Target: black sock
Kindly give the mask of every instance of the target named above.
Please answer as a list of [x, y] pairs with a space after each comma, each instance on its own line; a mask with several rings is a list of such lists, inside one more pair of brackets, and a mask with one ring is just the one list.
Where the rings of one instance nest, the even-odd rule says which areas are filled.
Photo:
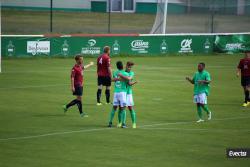
[[101, 96], [102, 90], [103, 89], [98, 89], [97, 94], [97, 102], [100, 103]]
[[80, 100], [76, 100], [78, 101], [77, 104], [80, 114], [82, 114], [83, 113], [82, 108], [82, 102]]
[[66, 106], [67, 109], [72, 106], [78, 103], [78, 100], [76, 99], [74, 100], [73, 100], [68, 104]]
[[106, 98], [106, 102], [109, 103], [110, 101], [110, 90], [108, 89], [107, 88], [105, 92]]
[[247, 89], [245, 92], [245, 102], [248, 102], [249, 100], [249, 91]]

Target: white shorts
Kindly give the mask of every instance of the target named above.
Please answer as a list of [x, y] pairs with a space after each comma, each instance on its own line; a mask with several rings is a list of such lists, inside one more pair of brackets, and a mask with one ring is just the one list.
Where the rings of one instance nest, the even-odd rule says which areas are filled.
[[204, 93], [200, 93], [202, 94], [194, 95], [194, 103], [207, 104], [207, 95]]
[[127, 94], [127, 106], [134, 106], [133, 95], [131, 94]]
[[126, 107], [126, 102], [127, 96], [126, 92], [120, 92], [118, 93], [114, 93], [113, 103], [113, 107], [114, 106]]

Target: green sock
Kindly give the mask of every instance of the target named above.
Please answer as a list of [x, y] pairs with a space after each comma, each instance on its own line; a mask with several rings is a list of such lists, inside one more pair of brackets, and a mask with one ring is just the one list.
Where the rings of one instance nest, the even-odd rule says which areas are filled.
[[197, 111], [199, 119], [202, 119], [202, 107], [201, 106], [197, 106]]
[[120, 109], [119, 108], [118, 115], [118, 119], [119, 125], [121, 123], [122, 119], [122, 113]]
[[113, 107], [111, 113], [110, 111], [110, 116], [109, 123], [112, 123], [113, 121], [114, 116], [116, 111]]
[[204, 106], [202, 107], [207, 114], [211, 113], [210, 112], [210, 111], [207, 104], [204, 104], [206, 105], [202, 105]]
[[130, 113], [133, 125], [135, 122], [136, 124], [136, 113], [133, 109], [129, 111], [131, 112]]
[[124, 109], [122, 110], [121, 111], [122, 119], [122, 123], [125, 124], [126, 122], [126, 110]]

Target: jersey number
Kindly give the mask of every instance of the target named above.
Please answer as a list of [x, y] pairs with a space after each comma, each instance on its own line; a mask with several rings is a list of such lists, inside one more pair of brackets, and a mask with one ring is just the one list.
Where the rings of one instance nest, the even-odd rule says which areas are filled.
[[102, 57], [99, 61], [99, 64], [102, 64]]

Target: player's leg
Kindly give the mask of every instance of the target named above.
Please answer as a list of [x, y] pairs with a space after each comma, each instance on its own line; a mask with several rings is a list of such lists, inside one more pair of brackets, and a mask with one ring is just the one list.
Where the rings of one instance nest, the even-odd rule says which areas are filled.
[[114, 105], [112, 108], [112, 109], [109, 116], [109, 122], [108, 127], [112, 127], [113, 121], [115, 115], [116, 109], [117, 111], [117, 106]]
[[106, 86], [105, 94], [106, 96], [106, 104], [110, 104], [110, 91], [111, 87], [110, 86]]
[[82, 105], [82, 96], [77, 96], [78, 103], [77, 104], [79, 112], [81, 117], [88, 117], [88, 115], [87, 114], [83, 112]]
[[127, 96], [126, 92], [121, 92], [119, 95], [120, 106], [121, 110], [121, 118], [122, 118], [121, 120], [122, 124], [122, 128], [126, 128], [126, 108], [127, 100]]
[[97, 97], [97, 104], [98, 106], [103, 104], [101, 102], [100, 99], [101, 101], [102, 87], [103, 87], [102, 84], [102, 78], [100, 77], [98, 77], [98, 84]]
[[133, 107], [132, 106], [128, 106], [128, 108], [130, 112], [132, 123], [132, 128], [136, 128], [136, 113]]
[[[71, 107], [75, 105], [79, 106], [78, 107], [78, 109], [81, 103], [81, 99], [83, 88], [79, 86], [75, 86], [75, 92], [73, 92], [73, 95], [77, 96], [76, 97], [76, 98], [66, 105], [63, 106], [64, 110], [65, 113], [70, 107]], [[81, 115], [81, 112], [80, 113]]]
[[202, 108], [200, 103], [197, 103], [197, 107], [198, 121], [196, 122], [200, 122], [204, 121], [202, 118]]
[[120, 110], [121, 112], [121, 116], [122, 128], [126, 128], [126, 108], [125, 110], [126, 107], [125, 106], [121, 106]]
[[120, 128], [122, 127], [122, 116], [121, 107], [119, 105], [118, 118], [118, 123], [117, 127]]
[[203, 94], [200, 94], [200, 104], [203, 110], [207, 113], [208, 116], [208, 120], [211, 120], [212, 116], [212, 114], [208, 106], [207, 101], [207, 97], [205, 93], [201, 93]]
[[249, 101], [249, 86], [250, 82], [249, 84], [249, 78], [245, 77], [241, 77], [241, 83], [244, 93], [245, 98], [243, 99], [245, 99], [243, 105], [241, 106], [246, 107], [250, 104]]
[[194, 98], [194, 103], [196, 103], [197, 110], [198, 120], [197, 122], [203, 122], [204, 120], [202, 118], [202, 108], [200, 103], [200, 99], [199, 95], [195, 95]]
[[63, 106], [64, 112], [67, 112], [68, 109], [76, 104], [77, 104], [78, 100], [76, 99], [73, 100], [66, 105]]
[[106, 98], [106, 104], [110, 104], [110, 97], [111, 83], [111, 78], [109, 77], [105, 77], [105, 84], [106, 88], [105, 92]]
[[112, 125], [115, 114], [116, 111], [118, 106], [119, 106], [119, 102], [118, 95], [117, 93], [114, 93], [113, 102], [113, 106], [109, 116], [109, 123], [108, 127], [112, 127]]
[[135, 128], [136, 128], [136, 113], [133, 107], [134, 106], [133, 95], [131, 94], [127, 94], [127, 105], [130, 112], [130, 114], [132, 122], [132, 127]]

